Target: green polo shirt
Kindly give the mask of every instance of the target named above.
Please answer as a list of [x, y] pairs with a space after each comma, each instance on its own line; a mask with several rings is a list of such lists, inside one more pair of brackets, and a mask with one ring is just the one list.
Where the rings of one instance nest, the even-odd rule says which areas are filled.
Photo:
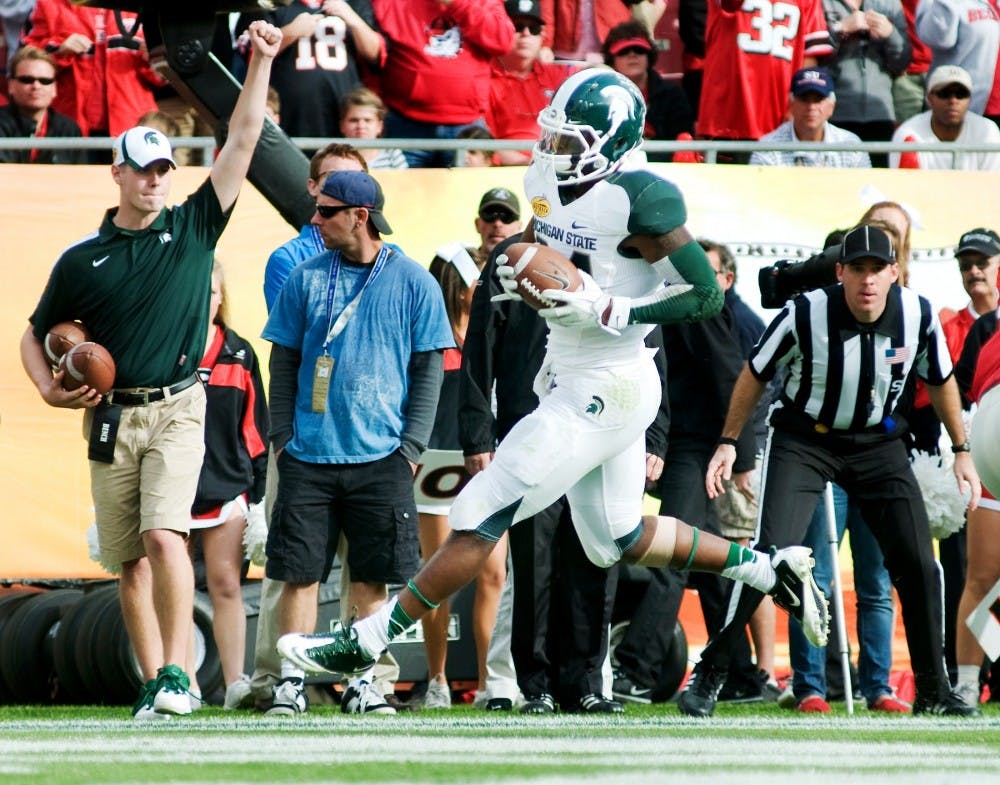
[[148, 228], [136, 232], [119, 228], [111, 222], [118, 208], [108, 210], [99, 230], [66, 249], [54, 267], [43, 295], [30, 319], [35, 337], [42, 341], [51, 326], [65, 320], [80, 320], [89, 330], [95, 341], [108, 349], [116, 364], [115, 387], [163, 387], [193, 375], [203, 353], [207, 331], [214, 249], [231, 213], [224, 213], [209, 179], [182, 204], [162, 211]]

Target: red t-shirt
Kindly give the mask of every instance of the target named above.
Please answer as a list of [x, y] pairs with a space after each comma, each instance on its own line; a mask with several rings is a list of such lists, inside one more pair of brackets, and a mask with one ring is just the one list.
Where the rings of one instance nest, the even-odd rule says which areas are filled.
[[781, 124], [786, 116], [792, 74], [801, 67], [804, 57], [822, 58], [833, 53], [820, 0], [745, 0], [740, 7], [737, 0], [707, 0], [706, 55], [697, 131], [700, 136], [733, 139], [758, 139]]
[[575, 69], [570, 66], [535, 62], [530, 73], [522, 77], [507, 70], [498, 61], [494, 61], [490, 78], [489, 105], [485, 121], [496, 139], [537, 139], [539, 135], [537, 120], [539, 112], [548, 105], [556, 89]]
[[[956, 363], [961, 355], [966, 338], [977, 317], [971, 312], [969, 306], [956, 313], [944, 310], [938, 313], [952, 362]], [[918, 379], [915, 391], [913, 407], [916, 409], [931, 405], [930, 399], [923, 381]]]
[[1000, 331], [997, 331], [981, 348], [976, 363], [973, 381], [970, 391], [970, 396], [972, 400], [978, 403], [985, 394], [1000, 382]]
[[439, 125], [458, 125], [472, 123], [484, 117], [488, 98], [490, 65], [492, 58], [510, 52], [514, 42], [514, 28], [500, 0], [454, 0], [446, 7], [434, 0], [372, 0], [380, 30], [386, 39], [386, 55], [380, 75], [380, 95], [388, 106], [411, 120]]

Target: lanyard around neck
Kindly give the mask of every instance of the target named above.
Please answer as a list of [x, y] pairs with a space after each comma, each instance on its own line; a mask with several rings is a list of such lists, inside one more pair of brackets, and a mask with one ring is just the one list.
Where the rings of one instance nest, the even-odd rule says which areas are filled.
[[344, 329], [357, 310], [362, 296], [369, 285], [382, 270], [389, 255], [389, 249], [384, 243], [376, 258], [370, 273], [361, 289], [351, 302], [344, 307], [338, 316], [334, 319], [333, 309], [336, 286], [339, 275], [341, 260], [341, 253], [335, 250], [332, 254], [328, 283], [326, 302], [326, 312], [328, 316], [328, 331], [322, 348], [324, 354], [328, 354], [329, 346]]

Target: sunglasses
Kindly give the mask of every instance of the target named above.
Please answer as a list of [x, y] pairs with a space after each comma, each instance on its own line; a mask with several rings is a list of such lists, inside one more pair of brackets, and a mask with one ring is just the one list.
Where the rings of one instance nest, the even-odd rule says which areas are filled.
[[352, 205], [342, 205], [336, 206], [315, 204], [315, 208], [317, 213], [324, 219], [330, 219], [335, 215], [343, 211], [353, 209], [358, 206]]
[[492, 223], [498, 220], [505, 224], [511, 224], [517, 220], [517, 216], [510, 211], [500, 208], [495, 208], [482, 211], [479, 216], [481, 220], [487, 223]]
[[617, 51], [614, 56], [618, 57], [630, 55], [648, 55], [650, 50], [635, 46], [631, 46]]
[[541, 34], [542, 28], [542, 23], [536, 22], [521, 22], [519, 23], [515, 23], [515, 32], [520, 33], [526, 31], [529, 35], [536, 36]]
[[959, 267], [961, 272], [967, 272], [971, 270], [975, 267], [981, 270], [987, 269], [990, 265], [992, 260], [989, 256], [984, 258], [970, 259], [963, 259], [959, 260]]
[[949, 99], [956, 98], [962, 100], [970, 98], [971, 94], [969, 90], [960, 86], [951, 86], [934, 92], [935, 96], [942, 99]]
[[44, 86], [50, 86], [55, 82], [55, 78], [51, 77], [41, 77], [22, 75], [13, 77], [13, 79], [23, 85], [31, 85], [37, 82], [38, 83]]

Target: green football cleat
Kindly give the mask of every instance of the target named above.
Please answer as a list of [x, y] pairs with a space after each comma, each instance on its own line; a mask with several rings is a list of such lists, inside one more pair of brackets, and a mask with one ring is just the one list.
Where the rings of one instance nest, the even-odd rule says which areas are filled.
[[369, 654], [360, 646], [355, 630], [350, 626], [330, 633], [310, 635], [302, 634], [289, 634], [279, 637], [277, 648], [280, 655], [309, 673], [331, 672], [349, 675], [363, 672], [373, 666], [377, 658]]

